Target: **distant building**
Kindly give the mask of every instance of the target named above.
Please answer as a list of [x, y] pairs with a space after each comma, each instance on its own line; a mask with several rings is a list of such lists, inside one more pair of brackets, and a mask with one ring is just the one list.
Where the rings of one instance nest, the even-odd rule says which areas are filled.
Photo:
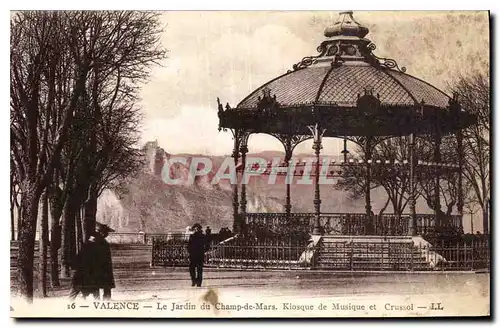
[[143, 148], [143, 152], [145, 157], [145, 165], [144, 170], [145, 172], [159, 176], [161, 176], [161, 174], [165, 160], [168, 158], [168, 154], [163, 148], [159, 147], [157, 140], [153, 141], [149, 141], [145, 144]]

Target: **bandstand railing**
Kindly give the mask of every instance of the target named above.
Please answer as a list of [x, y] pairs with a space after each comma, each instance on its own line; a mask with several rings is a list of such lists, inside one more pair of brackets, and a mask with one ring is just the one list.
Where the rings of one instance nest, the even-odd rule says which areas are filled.
[[[212, 245], [205, 253], [205, 265], [209, 267], [223, 268], [258, 269], [326, 269], [331, 270], [368, 271], [390, 270], [394, 271], [459, 270], [488, 270], [490, 266], [490, 247], [488, 239], [475, 237], [471, 240], [461, 239], [453, 241], [442, 241], [434, 243], [415, 243], [396, 238], [380, 238], [373, 241], [364, 240], [360, 237], [349, 242], [333, 239], [322, 239], [319, 243], [315, 244], [308, 240], [289, 237], [267, 238], [261, 239], [249, 236], [236, 236]], [[187, 243], [182, 239], [168, 239], [154, 238], [153, 242], [151, 266], [156, 267], [185, 267], [189, 265]]]
[[[311, 233], [315, 224], [315, 215], [312, 213], [290, 213], [287, 217], [287, 213], [246, 213], [242, 219], [246, 226], [256, 230], [263, 229], [277, 233], [277, 234], [292, 230], [299, 231], [306, 233]], [[366, 213], [322, 213], [320, 216], [320, 226], [324, 234], [347, 235], [366, 235], [368, 219]], [[395, 215], [397, 214], [385, 214], [381, 215], [374, 215], [373, 220], [374, 228], [373, 235], [389, 235], [396, 236], [409, 234], [411, 215], [407, 214]], [[452, 215], [442, 219], [438, 223], [434, 214], [417, 214], [416, 219], [416, 229], [417, 235], [425, 235], [436, 231], [442, 228], [459, 231], [462, 227], [462, 218], [458, 215]]]

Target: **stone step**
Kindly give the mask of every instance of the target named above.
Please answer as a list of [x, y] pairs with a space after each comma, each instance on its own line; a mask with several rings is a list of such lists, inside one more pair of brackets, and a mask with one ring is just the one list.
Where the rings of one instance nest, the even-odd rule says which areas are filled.
[[319, 268], [330, 269], [348, 268], [350, 270], [410, 270], [410, 268], [421, 270], [429, 269], [429, 265], [419, 249], [415, 247], [411, 236], [336, 236], [328, 235], [322, 237], [318, 245], [319, 247], [316, 253], [317, 257], [317, 264]]
[[336, 250], [344, 252], [347, 251], [354, 251], [377, 252], [400, 252], [421, 251], [415, 247], [401, 246], [379, 247], [375, 247], [371, 246], [369, 247], [357, 245], [352, 246], [340, 246], [336, 245], [320, 244], [317, 248], [323, 249], [327, 249], [331, 251], [335, 251]]
[[413, 240], [411, 236], [356, 236], [334, 235], [324, 235], [322, 238], [323, 241], [336, 242], [355, 242], [378, 243], [383, 242], [400, 243], [413, 243]]
[[420, 252], [403, 253], [389, 252], [353, 252], [349, 251], [343, 252], [336, 251], [334, 252], [326, 250], [322, 250], [317, 252], [317, 254], [331, 254], [347, 256], [361, 256], [366, 255], [370, 256], [391, 257], [417, 257], [422, 256]]
[[431, 271], [432, 269], [427, 266], [411, 266], [413, 267], [407, 266], [376, 266], [350, 267], [343, 267], [323, 265], [318, 265], [316, 269], [331, 270], [356, 271]]
[[336, 257], [318, 256], [317, 260], [320, 261], [373, 261], [377, 261], [382, 262], [380, 261], [402, 262], [402, 261], [409, 262], [418, 262], [420, 261], [425, 262], [427, 261], [423, 258], [391, 258], [369, 257], [355, 257], [351, 259], [352, 258], [344, 257]]
[[320, 266], [323, 265], [330, 265], [359, 266], [382, 266], [386, 265], [391, 266], [395, 265], [412, 266], [428, 266], [427, 262], [423, 261], [401, 261], [397, 262], [391, 261], [339, 261], [319, 261], [317, 262]]

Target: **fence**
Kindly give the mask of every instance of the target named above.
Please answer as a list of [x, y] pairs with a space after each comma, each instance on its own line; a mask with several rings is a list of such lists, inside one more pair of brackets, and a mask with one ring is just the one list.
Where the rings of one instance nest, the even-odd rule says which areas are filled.
[[[141, 244], [152, 245], [154, 240], [177, 240], [182, 239], [187, 241], [190, 235], [186, 233], [171, 232], [173, 233], [155, 233], [133, 232], [110, 232], [107, 238], [108, 242], [112, 244]], [[211, 239], [215, 242], [219, 242], [232, 236], [231, 232], [227, 233], [222, 234], [218, 233], [211, 234]]]
[[287, 238], [286, 239], [276, 238], [263, 239], [261, 240], [254, 238], [236, 238], [225, 243], [214, 246], [208, 254], [207, 263], [211, 266], [221, 267], [252, 268], [256, 269], [275, 268], [280, 269], [289, 268], [297, 268], [305, 266], [301, 258], [308, 244], [307, 240]]
[[[269, 268], [282, 269], [314, 269], [347, 270], [357, 271], [362, 270], [400, 270], [409, 271], [432, 270], [468, 270], [489, 269], [490, 261], [489, 241], [481, 240], [451, 244], [442, 243], [437, 245], [425, 244], [414, 244], [413, 241], [407, 242], [387, 241], [381, 240], [377, 242], [320, 242], [315, 245], [306, 240], [289, 239], [266, 239], [232, 238], [226, 242], [213, 245], [205, 255], [206, 266], [221, 267], [263, 269]], [[185, 266], [189, 264], [187, 249], [187, 241], [183, 239], [155, 239], [152, 244], [152, 266]]]
[[[315, 224], [315, 217], [313, 213], [291, 213], [287, 215], [286, 213], [245, 213], [243, 218], [240, 217], [241, 222], [258, 230], [267, 230], [279, 234], [288, 233], [292, 230], [308, 233], [312, 232]], [[366, 235], [367, 231], [368, 216], [364, 213], [320, 213], [320, 227], [325, 234], [346, 235]], [[408, 235], [411, 218], [410, 214], [384, 214], [373, 216], [373, 230], [371, 234], [376, 235], [385, 236]], [[439, 222], [436, 219], [434, 214], [416, 214], [416, 229], [418, 235], [422, 235], [431, 234], [438, 230], [447, 229], [451, 231], [459, 232], [462, 228], [462, 217], [458, 215], [451, 215], [444, 218]]]
[[441, 255], [446, 261], [438, 263], [437, 268], [444, 270], [467, 270], [490, 269], [490, 246], [488, 240], [477, 240], [465, 243], [449, 244], [443, 242], [437, 243], [433, 246], [423, 249]]
[[[290, 239], [286, 240], [280, 239], [269, 239], [259, 240], [252, 238], [231, 238], [223, 242], [219, 242], [214, 238], [211, 245], [205, 255], [205, 262], [207, 266], [223, 267], [282, 268], [294, 267], [299, 266], [299, 259], [307, 245], [307, 241]], [[152, 248], [152, 266], [187, 266], [189, 262], [187, 248], [187, 239], [180, 238], [167, 240], [159, 238], [154, 238]]]
[[[164, 234], [148, 235], [148, 241], [152, 246], [152, 257], [151, 262], [152, 266], [186, 266], [189, 264], [187, 246], [189, 238], [189, 234], [171, 233], [173, 234]], [[218, 233], [210, 235], [210, 244], [214, 245], [218, 244], [232, 236], [232, 234], [219, 234]], [[205, 262], [207, 262], [209, 254], [207, 252]]]

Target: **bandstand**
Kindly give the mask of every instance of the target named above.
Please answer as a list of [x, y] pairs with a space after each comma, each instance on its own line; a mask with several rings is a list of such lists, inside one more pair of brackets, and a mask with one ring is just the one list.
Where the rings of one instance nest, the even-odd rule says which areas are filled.
[[[463, 195], [462, 178], [463, 153], [462, 148], [462, 130], [475, 122], [475, 117], [462, 109], [455, 97], [451, 97], [428, 83], [405, 73], [406, 69], [399, 66], [393, 59], [379, 58], [374, 53], [376, 46], [366, 38], [369, 30], [354, 20], [352, 12], [342, 12], [335, 24], [324, 31], [325, 39], [317, 48], [317, 55], [304, 58], [284, 74], [268, 82], [251, 93], [236, 106], [218, 104], [219, 129], [232, 131], [234, 141], [233, 156], [235, 165], [247, 169], [246, 156], [248, 149], [248, 141], [251, 134], [264, 133], [274, 136], [283, 144], [285, 156], [282, 166], [289, 166], [296, 146], [303, 141], [312, 139], [315, 158], [314, 169], [314, 213], [294, 213], [291, 204], [290, 183], [286, 183], [284, 213], [247, 213], [246, 185], [233, 184], [233, 198], [234, 232], [242, 232], [248, 224], [256, 220], [279, 230], [280, 225], [291, 225], [315, 235], [330, 234], [376, 236], [381, 235], [417, 236], [437, 228], [441, 221], [436, 218], [437, 214], [420, 214], [416, 212], [415, 176], [419, 169], [428, 169], [436, 180], [434, 193], [439, 206], [439, 177], [445, 172], [453, 172], [458, 175], [458, 198], [456, 215], [445, 222], [458, 230], [462, 228]], [[364, 161], [345, 161], [329, 163], [329, 173], [341, 172], [346, 166], [355, 165], [362, 167], [366, 180], [364, 213], [322, 213], [321, 208], [322, 201], [319, 184], [322, 141], [327, 136], [352, 141], [363, 147], [365, 156]], [[370, 189], [371, 172], [376, 165], [397, 165], [399, 170], [408, 172], [410, 181], [408, 194], [409, 213], [376, 215], [372, 212]], [[371, 153], [376, 144], [388, 139], [408, 135], [409, 140], [407, 160], [400, 163], [388, 163], [371, 158]], [[440, 146], [443, 136], [456, 135], [458, 159], [452, 163], [441, 160]], [[432, 140], [434, 151], [432, 161], [423, 161], [415, 152], [415, 139], [424, 136]], [[386, 229], [389, 221], [396, 228]]]

